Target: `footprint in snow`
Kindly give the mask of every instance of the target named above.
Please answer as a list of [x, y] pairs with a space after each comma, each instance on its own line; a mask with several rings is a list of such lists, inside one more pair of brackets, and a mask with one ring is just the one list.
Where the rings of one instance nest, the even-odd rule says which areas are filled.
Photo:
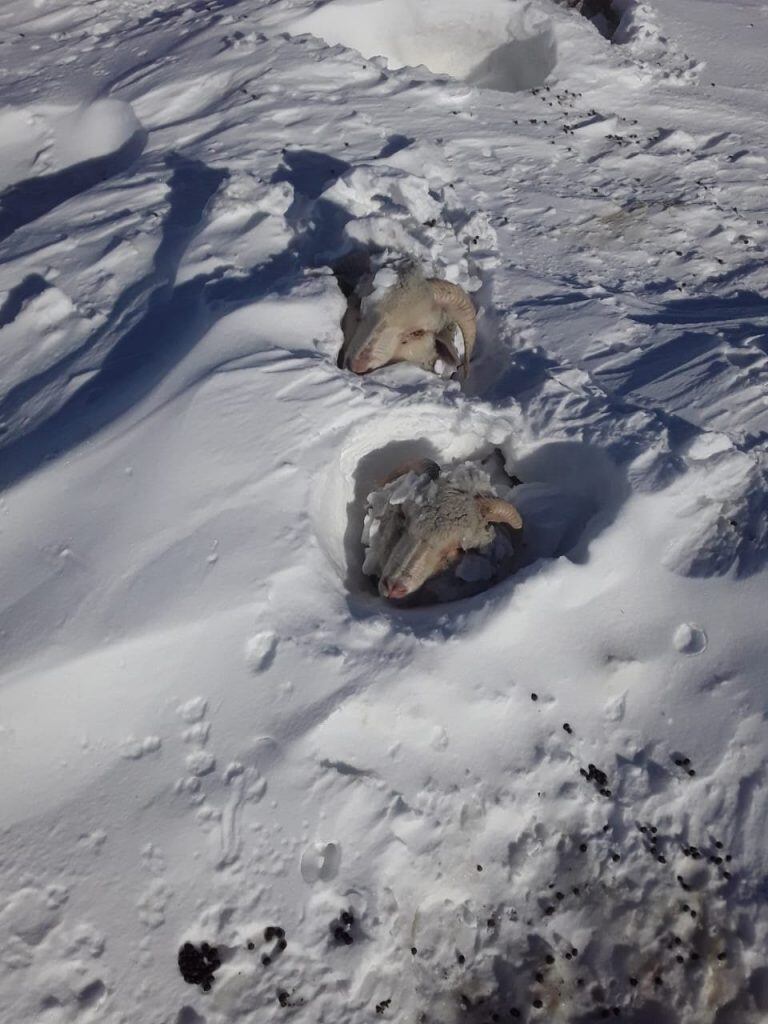
[[305, 882], [312, 884], [320, 880], [327, 881], [335, 878], [338, 873], [341, 861], [341, 847], [337, 844], [332, 842], [326, 843], [316, 842], [309, 845], [302, 855], [300, 866], [301, 874]]
[[139, 740], [132, 736], [128, 736], [120, 745], [120, 754], [124, 759], [139, 760], [147, 754], [157, 752], [161, 747], [161, 739], [156, 736], [148, 736], [141, 740]]
[[673, 637], [673, 642], [675, 647], [679, 652], [692, 655], [701, 653], [706, 649], [708, 642], [707, 634], [702, 628], [692, 623], [683, 623], [676, 628]]
[[205, 698], [201, 697], [195, 697], [180, 705], [177, 710], [179, 717], [185, 722], [189, 724], [199, 723], [205, 717], [207, 710], [207, 702]]

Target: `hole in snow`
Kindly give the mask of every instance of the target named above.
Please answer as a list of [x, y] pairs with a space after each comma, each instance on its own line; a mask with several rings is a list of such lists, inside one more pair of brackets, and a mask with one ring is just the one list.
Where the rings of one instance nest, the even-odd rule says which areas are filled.
[[94, 1007], [98, 1004], [105, 998], [107, 993], [106, 988], [102, 981], [97, 979], [86, 985], [77, 996], [81, 1007]]
[[621, 14], [616, 8], [612, 0], [557, 0], [561, 5], [576, 11], [593, 24], [598, 31], [607, 39], [612, 41], [621, 20]]
[[[407, 601], [409, 607], [439, 604], [474, 596], [541, 560], [564, 556], [577, 563], [585, 559], [590, 542], [612, 521], [626, 496], [627, 486], [624, 476], [603, 452], [585, 444], [573, 442], [546, 443], [523, 455], [515, 454], [513, 439], [502, 440], [498, 447], [464, 421], [452, 425], [445, 406], [412, 415], [401, 409], [398, 415], [379, 414], [388, 422], [364, 426], [342, 446], [338, 464], [333, 465], [315, 494], [312, 518], [318, 542], [351, 596], [387, 608], [400, 610], [404, 602], [391, 603], [378, 595], [376, 579], [362, 572], [366, 553], [363, 538], [369, 495], [395, 470], [410, 461], [429, 458], [445, 470], [467, 461], [484, 465], [498, 493], [516, 506], [525, 522], [522, 532], [499, 527], [500, 545], [490, 551], [490, 565], [466, 565], [460, 579], [451, 571]], [[382, 433], [387, 427], [396, 437], [382, 445]]]
[[550, 18], [529, 2], [518, 0], [479, 0], [469, 5], [463, 0], [445, 0], [441, 5], [417, 4], [409, 0], [332, 0], [311, 13], [290, 24], [292, 33], [310, 33], [332, 44], [340, 44], [357, 50], [365, 57], [384, 56], [390, 68], [424, 65], [432, 72], [446, 74], [484, 88], [511, 92], [540, 86], [555, 68], [557, 57], [555, 34]]

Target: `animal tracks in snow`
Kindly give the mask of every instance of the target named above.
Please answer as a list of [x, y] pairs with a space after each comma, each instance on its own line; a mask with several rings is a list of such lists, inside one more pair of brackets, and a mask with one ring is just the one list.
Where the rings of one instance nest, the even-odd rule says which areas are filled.
[[[178, 707], [177, 712], [182, 721], [187, 724], [181, 735], [184, 744], [196, 748], [185, 756], [184, 762], [188, 775], [176, 783], [175, 792], [196, 808], [196, 820], [203, 832], [217, 838], [217, 848], [213, 854], [214, 866], [220, 870], [235, 864], [239, 859], [242, 843], [242, 831], [241, 820], [244, 807], [261, 801], [267, 790], [266, 780], [255, 765], [247, 765], [239, 761], [230, 761], [219, 776], [215, 774], [218, 766], [216, 756], [206, 748], [210, 738], [211, 723], [205, 720], [209, 707], [205, 698], [195, 696]], [[222, 803], [214, 802], [214, 792], [219, 792], [223, 784]], [[273, 639], [274, 634], [263, 634]]]
[[82, 921], [73, 924], [68, 918], [66, 908], [69, 892], [66, 887], [55, 884], [40, 888], [30, 885], [21, 887], [5, 904], [0, 914], [3, 938], [0, 942], [0, 962], [5, 966], [9, 980], [23, 991], [13, 999], [23, 1013], [59, 1013], [62, 1020], [96, 1024], [108, 1001], [110, 988], [106, 966], [100, 963], [106, 944], [105, 937], [96, 929]]

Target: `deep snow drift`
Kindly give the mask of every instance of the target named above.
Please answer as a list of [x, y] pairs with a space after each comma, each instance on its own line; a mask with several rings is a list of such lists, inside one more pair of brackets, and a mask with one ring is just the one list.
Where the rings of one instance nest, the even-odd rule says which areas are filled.
[[[0, 762], [4, 783], [0, 864], [0, 991], [4, 1018], [17, 1024], [226, 1024], [240, 1020], [587, 1023], [616, 1015], [635, 1024], [762, 1024], [768, 1017], [765, 729], [767, 232], [766, 13], [761, 2], [623, 1], [613, 44], [577, 13], [548, 0], [398, 3], [231, 0], [7, 0], [0, 12], [0, 570]], [[413, 456], [452, 466], [498, 452], [525, 488], [536, 557], [493, 588], [460, 602], [400, 609], [381, 601], [362, 573], [365, 502], [378, 480]], [[382, 248], [409, 255], [471, 291], [480, 309], [477, 353], [465, 387], [401, 364], [361, 379], [337, 368], [344, 300], [338, 266]]]

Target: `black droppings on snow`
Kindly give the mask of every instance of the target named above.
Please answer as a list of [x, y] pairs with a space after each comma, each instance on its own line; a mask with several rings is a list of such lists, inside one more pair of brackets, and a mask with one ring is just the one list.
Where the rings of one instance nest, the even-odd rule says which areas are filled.
[[190, 984], [200, 984], [204, 991], [209, 991], [214, 980], [214, 973], [221, 965], [218, 949], [204, 942], [200, 945], [199, 949], [190, 942], [186, 942], [180, 948], [178, 954], [178, 964], [180, 972], [185, 981]]
[[354, 923], [354, 915], [349, 911], [345, 910], [340, 913], [339, 918], [331, 922], [330, 926], [330, 930], [336, 943], [340, 945], [351, 945], [355, 939], [351, 933]]
[[275, 946], [270, 953], [261, 954], [261, 962], [264, 967], [271, 965], [276, 956], [287, 948], [287, 941], [285, 937], [285, 930], [279, 926], [270, 925], [265, 928], [263, 935], [265, 942], [275, 942]]
[[381, 1002], [376, 1005], [375, 1009], [377, 1014], [380, 1015], [384, 1013], [386, 1009], [390, 1006], [391, 1002], [390, 998], [381, 1001]]
[[347, 930], [340, 926], [337, 926], [334, 930], [333, 934], [334, 938], [338, 944], [351, 945], [354, 940]]
[[589, 782], [593, 783], [598, 791], [604, 796], [610, 796], [611, 792], [608, 786], [608, 777], [606, 773], [595, 765], [590, 763], [587, 771], [580, 769], [580, 774]]

